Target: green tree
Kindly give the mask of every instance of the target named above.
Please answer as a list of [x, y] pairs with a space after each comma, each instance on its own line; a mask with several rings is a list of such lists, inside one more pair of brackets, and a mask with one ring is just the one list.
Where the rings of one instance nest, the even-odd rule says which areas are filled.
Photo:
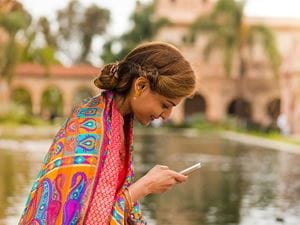
[[110, 20], [110, 14], [108, 10], [101, 8], [100, 8], [95, 5], [92, 5], [86, 9], [84, 15], [84, 19], [80, 24], [80, 29], [83, 33], [82, 40], [83, 49], [80, 56], [79, 60], [82, 62], [87, 62], [87, 58], [89, 53], [91, 49], [91, 45], [94, 37], [97, 35], [101, 35], [105, 33], [107, 25]]
[[106, 31], [107, 26], [110, 21], [110, 12], [106, 9], [100, 7], [96, 5], [92, 5], [85, 9], [77, 0], [72, 0], [65, 9], [58, 11], [57, 15], [57, 19], [59, 26], [59, 31], [57, 35], [57, 40], [60, 44], [60, 50], [64, 55], [67, 59], [73, 63], [89, 63], [89, 55], [91, 52], [91, 47], [94, 40], [97, 37], [104, 34]]
[[63, 97], [59, 89], [55, 87], [51, 86], [44, 91], [42, 97], [42, 108], [41, 115], [46, 119], [54, 119], [55, 117], [63, 115]]
[[29, 26], [31, 19], [28, 13], [21, 7], [14, 11], [8, 13], [0, 12], [0, 27], [4, 33], [8, 37], [0, 46], [0, 97], [2, 102], [1, 107], [0, 113], [6, 113], [8, 110], [9, 99], [10, 93], [10, 84], [14, 74], [16, 66], [19, 60], [19, 56], [20, 52], [18, 46], [17, 38], [16, 37], [19, 32], [25, 29]]
[[[20, 62], [31, 62], [43, 65], [47, 71], [51, 64], [58, 64], [60, 63], [56, 56], [56, 53], [58, 49], [57, 41], [54, 32], [51, 28], [50, 23], [46, 17], [40, 17], [36, 25], [31, 25], [31, 29], [27, 29], [24, 35], [26, 41], [20, 46], [21, 50], [21, 57]], [[40, 40], [42, 36], [45, 43], [37, 45], [37, 36]]]
[[13, 90], [11, 97], [11, 101], [17, 106], [17, 110], [22, 112], [26, 114], [27, 115], [31, 115], [32, 113], [32, 103], [30, 94], [26, 89], [22, 88], [18, 88]]
[[49, 20], [45, 17], [40, 17], [37, 24], [37, 30], [41, 32], [43, 35], [46, 45], [49, 46], [56, 48], [57, 48], [57, 41], [55, 37], [55, 35], [52, 29], [51, 28]]
[[[241, 81], [245, 76], [247, 72], [249, 58], [245, 52], [246, 49], [253, 49], [254, 44], [259, 44], [264, 48], [265, 52], [269, 59], [271, 66], [275, 75], [278, 74], [280, 63], [280, 56], [276, 44], [275, 38], [272, 32], [268, 27], [261, 25], [249, 25], [245, 23], [243, 11], [245, 3], [244, 1], [226, 0], [219, 0], [216, 4], [212, 12], [208, 15], [199, 17], [191, 26], [190, 32], [188, 40], [193, 42], [200, 33], [208, 35], [208, 41], [203, 50], [204, 58], [205, 56], [206, 61], [214, 50], [221, 50], [223, 57], [224, 69], [227, 76], [232, 75], [232, 68], [234, 60], [238, 60], [238, 79]], [[238, 112], [242, 110], [239, 106], [236, 110], [237, 115], [243, 115]], [[239, 93], [242, 97], [241, 85], [239, 83]]]
[[245, 24], [243, 11], [244, 7], [244, 1], [226, 0], [219, 0], [213, 10], [212, 13], [207, 16], [200, 17], [191, 25], [191, 34], [190, 39], [195, 40], [196, 35], [202, 32], [209, 34], [209, 40], [204, 50], [204, 56], [208, 59], [213, 50], [219, 49], [223, 49], [223, 55], [225, 72], [229, 76], [231, 73], [234, 57], [237, 56], [239, 63], [239, 74], [242, 78], [246, 73], [247, 58], [243, 52], [244, 49], [253, 47], [256, 41], [260, 41], [266, 53], [270, 60], [274, 73], [277, 75], [280, 63], [280, 56], [276, 44], [275, 38], [272, 32], [268, 27], [261, 25], [249, 25]]
[[16, 38], [18, 32], [25, 29], [30, 23], [30, 19], [26, 13], [19, 11], [8, 13], [0, 13], [0, 25], [4, 30], [8, 37], [8, 40], [1, 44], [0, 65], [0, 72], [1, 78], [9, 82], [11, 81], [14, 73], [14, 70], [19, 58], [19, 53], [18, 44]]
[[[153, 3], [147, 4], [142, 4], [138, 2], [137, 3], [136, 9], [133, 13], [130, 18], [130, 20], [133, 25], [131, 29], [119, 37], [113, 38], [105, 43], [103, 48], [103, 52], [101, 55], [102, 60], [106, 63], [115, 61], [119, 60], [125, 56], [129, 51], [135, 47], [140, 43], [144, 41], [151, 40], [157, 33], [160, 28], [165, 25], [169, 24], [168, 20], [163, 18], [158, 20], [154, 18], [154, 12], [155, 6]], [[118, 50], [114, 51], [117, 46]]]
[[[0, 96], [2, 105], [1, 109], [1, 113], [7, 113], [9, 108], [10, 97], [15, 97], [10, 94], [11, 90], [10, 84], [13, 78], [17, 64], [24, 62], [32, 62], [44, 65], [47, 71], [50, 64], [59, 63], [55, 56], [55, 49], [56, 45], [54, 36], [51, 32], [49, 23], [46, 18], [41, 18], [36, 27], [32, 22], [30, 14], [23, 8], [22, 4], [15, 2], [15, 4], [9, 12], [2, 11], [0, 6], [0, 26], [3, 35], [7, 37], [3, 43], [0, 43]], [[41, 32], [44, 36], [45, 44], [41, 46], [35, 45], [36, 38]]]

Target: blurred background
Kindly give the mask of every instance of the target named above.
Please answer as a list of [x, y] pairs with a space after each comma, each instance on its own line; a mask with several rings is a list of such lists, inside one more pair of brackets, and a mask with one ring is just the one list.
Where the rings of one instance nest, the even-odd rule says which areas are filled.
[[143, 0], [138, 1], [96, 0], [43, 1], [31, 0], [0, 0], [0, 184], [0, 225], [17, 224], [32, 182], [55, 133], [76, 104], [98, 93], [93, 82], [103, 64], [120, 60], [137, 44], [152, 40], [169, 42], [177, 46], [191, 63], [197, 76], [197, 86], [194, 94], [176, 107], [168, 121], [154, 121], [150, 128], [145, 129], [136, 124], [136, 170], [139, 177], [157, 163], [166, 164], [178, 170], [200, 160], [204, 165], [202, 171], [192, 176], [189, 182], [159, 197], [150, 195], [142, 203], [150, 224], [222, 224], [226, 225], [239, 224], [247, 225], [254, 224], [300, 224], [300, 174], [298, 170], [300, 147], [300, 3], [296, 0], [218, 0]]

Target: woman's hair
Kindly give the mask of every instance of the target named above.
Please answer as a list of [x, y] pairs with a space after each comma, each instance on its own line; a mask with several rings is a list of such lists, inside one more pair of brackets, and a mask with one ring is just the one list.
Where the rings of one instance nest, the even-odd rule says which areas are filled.
[[151, 42], [149, 43], [141, 44], [131, 51], [122, 61], [115, 63], [105, 65], [102, 69], [99, 76], [94, 82], [97, 87], [101, 89], [111, 90], [119, 94], [126, 95], [129, 93], [133, 81], [140, 76], [142, 76], [149, 80], [151, 90], [160, 94], [166, 97], [172, 98], [185, 97], [192, 94], [195, 87], [195, 75], [190, 65], [176, 47], [166, 43], [156, 42]]

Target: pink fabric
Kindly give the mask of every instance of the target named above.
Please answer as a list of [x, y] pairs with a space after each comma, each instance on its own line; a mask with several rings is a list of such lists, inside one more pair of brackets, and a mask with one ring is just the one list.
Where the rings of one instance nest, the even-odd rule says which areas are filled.
[[123, 185], [127, 174], [128, 163], [127, 163], [129, 159], [128, 157], [129, 155], [127, 151], [126, 152], [126, 147], [125, 143], [126, 143], [124, 132], [124, 120], [122, 115], [119, 117], [121, 117], [119, 127], [120, 125], [120, 140], [122, 144], [121, 147], [120, 151], [121, 167], [120, 167], [118, 183], [117, 192], [119, 192], [119, 191]]
[[112, 127], [112, 132], [111, 143], [107, 143], [110, 145], [110, 151], [109, 151], [105, 161], [105, 165], [102, 169], [100, 179], [102, 181], [97, 183], [93, 197], [90, 204], [89, 209], [84, 224], [87, 225], [100, 225], [108, 224], [111, 214], [112, 208], [117, 192], [123, 184], [127, 173], [127, 162], [128, 157], [126, 153], [124, 130], [123, 127], [124, 121], [123, 117], [118, 110], [114, 102], [113, 101], [112, 108], [112, 119], [111, 123]]

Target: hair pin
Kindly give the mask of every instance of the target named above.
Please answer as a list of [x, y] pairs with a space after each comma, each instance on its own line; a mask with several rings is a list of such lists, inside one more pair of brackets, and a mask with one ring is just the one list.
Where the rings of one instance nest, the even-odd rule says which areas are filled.
[[113, 64], [110, 70], [110, 72], [117, 80], [119, 78], [118, 71], [119, 63], [117, 62], [115, 64], [114, 62], [114, 66]]

